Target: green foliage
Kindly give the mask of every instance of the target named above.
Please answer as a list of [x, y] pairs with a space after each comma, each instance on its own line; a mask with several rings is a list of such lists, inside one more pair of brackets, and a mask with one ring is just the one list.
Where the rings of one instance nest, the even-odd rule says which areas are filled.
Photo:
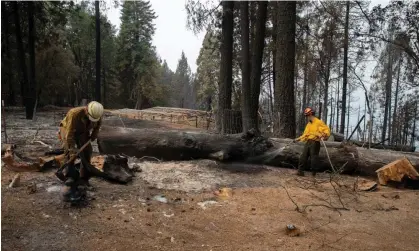
[[119, 74], [119, 79], [122, 84], [121, 88], [122, 90], [121, 100], [125, 100], [127, 106], [134, 106], [139, 107], [148, 106], [157, 99], [157, 94], [161, 92], [161, 87], [158, 80], [159, 70], [159, 65], [155, 51], [151, 44], [152, 37], [154, 34], [155, 29], [153, 21], [156, 17], [148, 1], [125, 1], [122, 6], [121, 24], [119, 36], [117, 40], [117, 67]]
[[[34, 3], [36, 39], [36, 72], [38, 105], [54, 104], [58, 105], [77, 104], [84, 98], [93, 99], [96, 74], [96, 47], [94, 2], [81, 2], [76, 5], [72, 2], [62, 1], [60, 2], [38, 2]], [[156, 17], [149, 1], [123, 1], [122, 5], [120, 34], [107, 18], [106, 13], [109, 4], [101, 2], [101, 71], [103, 98], [106, 107], [134, 107], [141, 108], [153, 105], [164, 105], [168, 102], [167, 98], [173, 74], [166, 64], [162, 65], [151, 43], [155, 29], [153, 21]], [[13, 4], [9, 2], [2, 2], [2, 47], [6, 53], [2, 53], [2, 75], [3, 79], [2, 84], [3, 93], [7, 96], [6, 103], [17, 104], [16, 100], [20, 98], [19, 94], [19, 60], [16, 42]], [[27, 41], [28, 41], [27, 6], [27, 2], [18, 2], [21, 30], [25, 59], [28, 60]]]
[[186, 108], [191, 108], [192, 104], [191, 103], [191, 91], [192, 87], [191, 82], [191, 71], [185, 55], [183, 51], [182, 52], [181, 57], [178, 62], [177, 68], [173, 78], [172, 86], [173, 90], [172, 100], [171, 101], [173, 106], [177, 107]]
[[220, 49], [220, 44], [219, 37], [212, 29], [208, 29], [204, 39], [203, 44], [196, 62], [197, 66], [197, 82], [199, 83], [197, 91], [197, 102], [202, 109], [206, 108], [207, 104], [206, 103], [209, 98], [213, 100], [212, 104], [216, 104], [216, 99], [218, 91], [218, 84], [220, 60], [221, 57], [219, 47]]

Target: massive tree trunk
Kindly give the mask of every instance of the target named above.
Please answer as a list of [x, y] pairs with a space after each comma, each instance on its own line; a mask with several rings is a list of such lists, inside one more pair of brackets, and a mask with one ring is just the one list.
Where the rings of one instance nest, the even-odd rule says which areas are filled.
[[299, 134], [300, 134], [304, 131], [305, 123], [305, 118], [302, 112], [301, 111], [305, 109], [307, 107], [307, 103], [308, 81], [308, 70], [309, 72], [308, 66], [309, 68], [308, 61], [308, 45], [307, 32], [305, 33], [304, 58], [304, 64], [303, 83], [303, 93], [301, 110], [299, 114]]
[[296, 21], [296, 2], [283, 2], [278, 2], [277, 17], [277, 41], [276, 47], [277, 51], [276, 56], [276, 71], [281, 74], [276, 75], [275, 92], [275, 101], [276, 114], [280, 113], [277, 119], [274, 134], [279, 137], [295, 138], [296, 132], [296, 121], [294, 93], [294, 81], [295, 59], [295, 43]]
[[220, 76], [219, 81], [219, 97], [218, 101], [217, 122], [217, 131], [224, 133], [229, 130], [227, 121], [224, 118], [224, 114], [225, 110], [231, 109], [232, 83], [233, 50], [233, 32], [234, 20], [233, 16], [234, 2], [230, 1], [223, 1], [222, 4], [223, 8], [222, 29], [221, 54]]
[[[340, 78], [338, 79], [337, 88], [337, 95], [335, 96], [336, 104], [336, 132], [339, 132], [339, 115], [340, 117], [339, 112], [339, 105], [341, 102], [339, 101], [340, 97]], [[339, 77], [340, 75], [340, 63], [339, 65]]]
[[415, 107], [414, 110], [413, 122], [412, 129], [411, 140], [410, 144], [413, 148], [415, 146], [416, 132], [416, 122], [418, 114], [418, 104], [417, 100], [414, 104]]
[[96, 29], [96, 82], [95, 91], [96, 101], [101, 102], [101, 53], [100, 32], [100, 14], [99, 3], [101, 3], [97, 0], [95, 2], [95, 9]]
[[397, 141], [397, 132], [396, 132], [398, 120], [397, 118], [398, 104], [399, 85], [400, 77], [401, 65], [403, 58], [401, 57], [399, 61], [398, 68], [397, 77], [395, 94], [395, 98], [393, 112], [393, 119], [391, 133], [390, 141], [392, 145], [396, 143]]
[[329, 99], [328, 101], [329, 89], [329, 85], [331, 66], [332, 59], [331, 50], [332, 50], [331, 46], [333, 38], [333, 34], [331, 34], [330, 39], [329, 46], [328, 50], [329, 50], [326, 68], [325, 72], [325, 76], [324, 83], [325, 84], [324, 91], [324, 95], [323, 106], [324, 104], [323, 111], [323, 119], [325, 124], [327, 124], [328, 114], [328, 107]]
[[242, 65], [241, 69], [242, 75], [242, 111], [243, 131], [247, 131], [257, 126], [257, 117], [252, 119], [251, 114], [251, 89], [250, 78], [251, 74], [250, 69], [249, 43], [249, 2], [245, 1], [240, 3], [240, 18], [241, 38], [241, 42], [242, 50], [241, 48]]
[[[2, 0], [1, 4], [2, 20], [3, 34], [5, 41], [5, 45], [3, 49], [5, 53], [6, 62], [8, 63], [11, 62], [10, 48], [9, 39], [9, 25], [10, 27], [9, 18], [9, 14], [8, 9], [6, 6], [6, 2]], [[14, 86], [15, 82], [12, 76], [10, 68], [8, 66], [8, 70], [4, 69], [6, 77], [5, 79], [8, 83], [8, 104], [15, 107], [16, 103], [15, 89]]]
[[385, 141], [387, 137], [387, 127], [389, 122], [391, 110], [390, 111], [391, 100], [392, 74], [393, 70], [392, 53], [392, 48], [390, 45], [387, 50], [388, 55], [387, 68], [387, 76], [385, 90], [385, 100], [384, 117], [382, 130], [381, 141]]
[[[257, 136], [251, 132], [241, 135], [223, 135], [207, 133], [156, 129], [138, 129], [103, 126], [98, 138], [98, 146], [101, 154], [124, 154], [137, 157], [152, 156], [166, 161], [171, 160], [211, 159], [223, 161], [239, 161], [248, 163], [261, 164], [283, 167], [297, 167], [299, 157], [304, 147], [304, 143], [293, 143], [291, 139], [268, 139]], [[405, 156], [419, 169], [419, 156], [415, 154], [378, 150], [370, 150], [334, 142], [325, 142], [333, 166], [337, 169], [344, 167], [345, 172], [352, 172], [357, 171], [363, 174], [375, 175], [375, 171], [384, 165]], [[319, 169], [331, 169], [324, 147], [321, 148]]]
[[16, 1], [12, 3], [13, 5], [14, 12], [15, 26], [15, 32], [17, 47], [19, 61], [20, 71], [20, 81], [21, 87], [20, 91], [22, 103], [23, 106], [25, 106], [26, 98], [26, 90], [28, 82], [28, 78], [26, 65], [25, 52], [23, 48], [22, 33], [20, 25], [19, 8], [19, 3]]
[[[277, 2], [273, 1], [274, 2], [271, 2], [273, 6], [272, 8], [272, 12], [273, 14], [271, 16], [273, 25], [272, 26], [272, 77], [272, 83], [273, 95], [275, 95], [276, 74], [276, 44], [277, 40], [276, 36], [277, 26], [277, 19], [276, 15], [277, 11]], [[272, 112], [272, 118], [270, 122], [274, 122], [278, 115], [276, 114], [276, 110], [273, 103], [273, 99], [271, 100]], [[273, 123], [270, 125], [274, 127]]]
[[254, 40], [252, 46], [251, 78], [250, 106], [250, 111], [251, 123], [249, 129], [253, 128], [258, 131], [259, 131], [258, 119], [259, 101], [261, 81], [263, 55], [266, 26], [267, 12], [268, 2], [264, 1], [259, 1], [258, 3], [256, 27], [256, 31]]
[[102, 98], [103, 96], [102, 102], [103, 106], [107, 107], [107, 100], [106, 102], [107, 96], [106, 97], [107, 93], [106, 78], [106, 69], [104, 65], [102, 69], [103, 75], [102, 73], [103, 77], [103, 94]]
[[344, 134], [345, 132], [346, 107], [347, 87], [348, 73], [347, 75], [348, 69], [348, 41], [349, 19], [350, 1], [346, 1], [346, 15], [345, 19], [344, 40], [344, 51], [343, 72], [343, 76], [342, 97], [342, 104], [341, 121], [339, 133]]
[[36, 86], [35, 67], [35, 34], [34, 6], [34, 2], [28, 2], [27, 5], [28, 18], [29, 34], [28, 38], [29, 56], [29, 82], [26, 94], [25, 109], [26, 107], [26, 119], [33, 119], [34, 114], [34, 110], [36, 102], [36, 96], [37, 90]]

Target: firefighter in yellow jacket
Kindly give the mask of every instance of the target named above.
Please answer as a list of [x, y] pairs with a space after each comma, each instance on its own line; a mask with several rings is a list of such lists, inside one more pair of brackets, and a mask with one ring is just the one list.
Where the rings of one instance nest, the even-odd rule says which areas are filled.
[[[104, 108], [99, 102], [93, 101], [84, 107], [77, 107], [70, 110], [60, 124], [59, 137], [63, 144], [63, 146], [66, 156], [66, 162], [77, 153], [77, 148], [81, 148], [89, 140], [93, 141], [96, 140], [101, 125]], [[68, 165], [67, 170], [64, 170], [66, 188], [63, 193], [64, 201], [75, 201], [81, 198], [81, 194], [78, 188], [79, 185], [88, 186], [89, 172], [82, 164], [80, 170], [75, 169], [74, 162]], [[90, 143], [80, 154], [79, 156], [90, 163], [93, 151]]]
[[318, 170], [318, 160], [320, 149], [320, 140], [327, 140], [330, 135], [330, 130], [328, 126], [321, 120], [314, 116], [315, 114], [314, 110], [309, 107], [304, 110], [304, 114], [307, 118], [308, 122], [305, 129], [303, 133], [299, 138], [295, 139], [295, 141], [300, 141], [305, 142], [304, 148], [299, 160], [298, 170], [297, 175], [304, 176], [304, 171], [307, 167], [308, 160], [310, 157], [310, 165], [314, 176]]

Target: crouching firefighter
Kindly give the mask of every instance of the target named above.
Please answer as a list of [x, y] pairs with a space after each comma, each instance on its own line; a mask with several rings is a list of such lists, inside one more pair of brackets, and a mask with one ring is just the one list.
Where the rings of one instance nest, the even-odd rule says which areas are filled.
[[299, 160], [298, 169], [297, 175], [304, 176], [304, 171], [307, 167], [309, 157], [310, 159], [310, 166], [314, 177], [319, 170], [318, 167], [319, 163], [320, 141], [329, 139], [330, 134], [330, 130], [328, 126], [321, 120], [314, 116], [315, 114], [314, 110], [309, 107], [304, 110], [304, 114], [308, 122], [305, 129], [303, 133], [299, 138], [295, 139], [295, 141], [300, 141], [305, 142], [304, 148]]
[[[57, 172], [56, 176], [64, 181], [66, 186], [63, 192], [63, 197], [64, 201], [77, 201], [81, 199], [82, 195], [79, 189], [79, 185], [85, 188], [89, 185], [89, 174], [88, 167], [82, 164], [84, 163], [90, 163], [93, 150], [90, 142], [96, 140], [102, 121], [102, 117], [104, 110], [103, 106], [99, 103], [95, 101], [91, 101], [87, 106], [74, 108], [70, 110], [60, 124], [59, 133], [59, 137], [63, 145], [65, 156], [65, 162], [69, 164], [62, 170], [62, 173]], [[88, 142], [87, 146], [78, 155], [82, 160], [79, 170], [76, 167], [74, 161], [78, 150]]]

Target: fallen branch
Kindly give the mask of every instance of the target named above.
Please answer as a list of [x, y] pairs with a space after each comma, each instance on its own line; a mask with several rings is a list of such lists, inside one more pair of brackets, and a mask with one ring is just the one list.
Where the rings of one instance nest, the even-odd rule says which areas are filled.
[[299, 212], [299, 213], [303, 213], [304, 211], [300, 209], [300, 208], [297, 203], [293, 200], [287, 189], [284, 185], [279, 185], [282, 187], [283, 187], [286, 192], [286, 193], [288, 197], [291, 201], [296, 207], [295, 210]]
[[52, 149], [52, 146], [49, 145], [39, 140], [40, 141], [33, 141], [33, 143], [38, 143], [49, 148], [50, 149]]
[[31, 172], [38, 171], [40, 170], [40, 166], [38, 163], [34, 163], [18, 162], [14, 160], [14, 158], [13, 153], [7, 152], [2, 159], [2, 160], [4, 163], [6, 168], [9, 170], [17, 172]]

